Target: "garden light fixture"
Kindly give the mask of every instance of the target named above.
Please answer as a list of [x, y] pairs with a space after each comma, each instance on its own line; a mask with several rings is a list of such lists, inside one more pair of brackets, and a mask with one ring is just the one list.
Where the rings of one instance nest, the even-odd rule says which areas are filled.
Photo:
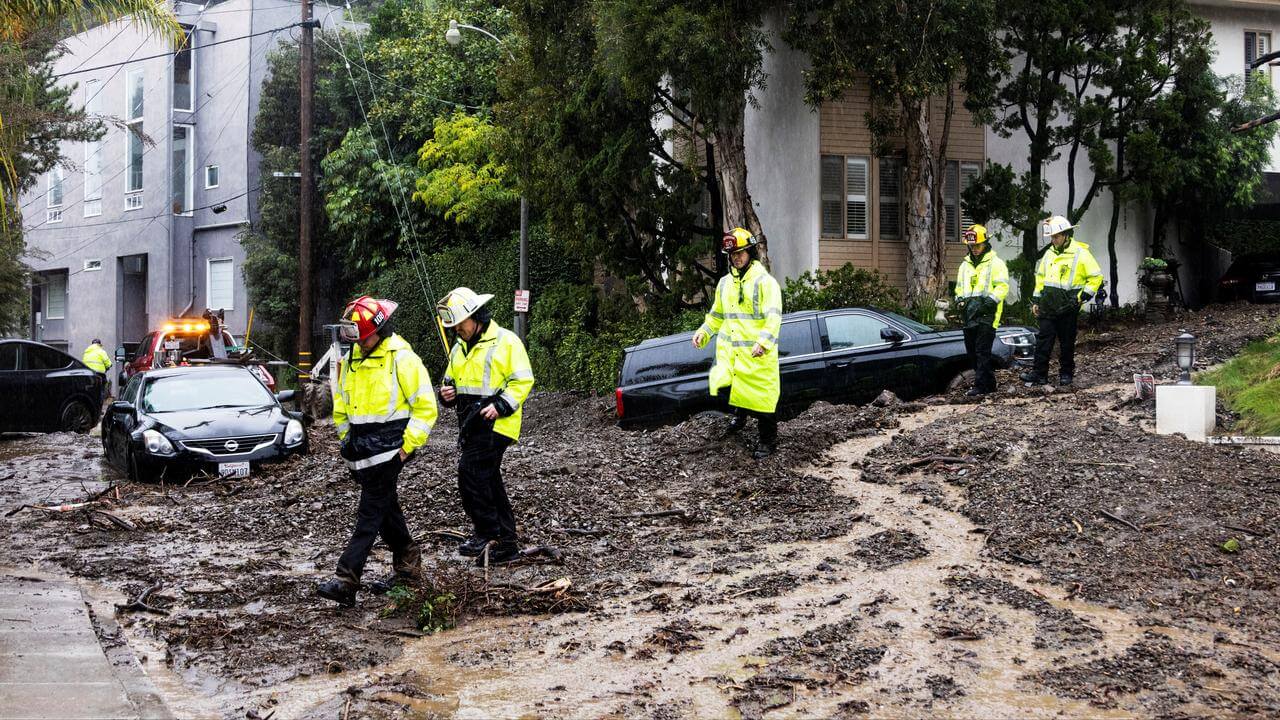
[[1185, 331], [1175, 339], [1177, 363], [1181, 371], [1181, 375], [1178, 382], [1179, 385], [1192, 385], [1190, 374], [1195, 362], [1195, 353], [1196, 337]]

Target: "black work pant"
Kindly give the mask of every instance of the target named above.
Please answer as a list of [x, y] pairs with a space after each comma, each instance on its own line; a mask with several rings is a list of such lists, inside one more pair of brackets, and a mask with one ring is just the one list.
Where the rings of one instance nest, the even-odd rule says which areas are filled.
[[776, 413], [767, 413], [729, 405], [730, 388], [722, 388], [717, 395], [717, 399], [728, 412], [736, 417], [753, 417], [757, 419], [759, 434], [759, 441], [764, 444], [775, 447], [777, 440], [777, 427], [778, 423]]
[[963, 331], [965, 346], [971, 360], [975, 375], [974, 388], [981, 392], [993, 392], [996, 388], [996, 384], [992, 359], [992, 345], [995, 339], [995, 328], [989, 324], [984, 324], [977, 327], [966, 327]]
[[392, 551], [397, 572], [416, 572], [416, 561], [418, 549], [408, 529], [406, 521], [398, 500], [397, 487], [398, 477], [403, 465], [398, 458], [356, 473], [356, 480], [362, 487], [353, 534], [337, 564], [337, 577], [358, 585], [368, 556], [379, 535]]
[[512, 441], [508, 438], [490, 430], [463, 437], [458, 469], [459, 490], [464, 510], [473, 523], [475, 535], [484, 539], [515, 543], [517, 539], [515, 518], [501, 474], [501, 464], [505, 451]]
[[1040, 315], [1034, 366], [1034, 374], [1040, 377], [1047, 377], [1048, 373], [1050, 358], [1055, 342], [1059, 343], [1059, 375], [1073, 376], [1075, 369], [1075, 344], [1077, 335], [1079, 312], [1069, 311], [1063, 314], [1054, 316]]

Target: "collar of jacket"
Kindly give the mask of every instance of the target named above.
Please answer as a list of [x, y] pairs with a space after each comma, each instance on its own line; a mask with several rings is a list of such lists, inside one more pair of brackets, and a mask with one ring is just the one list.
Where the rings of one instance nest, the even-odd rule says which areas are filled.
[[749, 263], [740, 273], [734, 268], [730, 266], [730, 277], [739, 282], [745, 282], [749, 277], [754, 275], [763, 270], [763, 268], [759, 261], [753, 259]]
[[473, 335], [471, 340], [462, 340], [464, 350], [469, 352], [473, 347], [483, 341], [490, 336], [490, 331], [495, 324], [492, 318], [487, 321], [479, 328], [477, 333]]
[[976, 267], [991, 258], [997, 257], [993, 247], [988, 244], [988, 248], [975, 260], [971, 253], [966, 254], [965, 261]]
[[1088, 249], [1088, 245], [1076, 239], [1072, 238], [1060, 251], [1054, 248], [1052, 242], [1047, 249], [1057, 255], [1063, 255], [1082, 249]]
[[500, 327], [496, 321], [491, 319], [487, 324], [483, 331], [477, 335], [475, 342], [470, 344], [460, 340], [463, 348], [464, 354], [469, 353], [477, 346], [494, 342], [499, 338]]
[[[391, 336], [385, 339], [375, 347], [372, 354], [366, 357], [371, 358], [385, 356], [383, 355], [409, 347], [408, 343], [397, 334], [393, 333]], [[351, 356], [353, 361], [358, 360], [365, 359], [362, 349], [358, 343], [352, 345]]]

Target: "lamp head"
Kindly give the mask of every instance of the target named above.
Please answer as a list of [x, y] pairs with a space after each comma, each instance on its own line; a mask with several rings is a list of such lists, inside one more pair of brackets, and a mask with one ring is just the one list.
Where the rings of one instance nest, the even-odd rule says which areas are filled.
[[1178, 367], [1182, 370], [1179, 384], [1190, 384], [1190, 373], [1194, 367], [1196, 338], [1184, 330], [1175, 340]]
[[449, 27], [445, 34], [446, 41], [452, 46], [456, 46], [460, 45], [462, 38], [461, 33], [458, 27], [458, 22], [455, 20], [449, 20]]

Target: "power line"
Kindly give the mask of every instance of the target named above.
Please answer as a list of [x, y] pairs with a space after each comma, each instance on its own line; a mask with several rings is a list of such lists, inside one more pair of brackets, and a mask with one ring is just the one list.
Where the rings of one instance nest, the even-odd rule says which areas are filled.
[[[168, 52], [94, 67], [74, 70], [51, 76], [55, 78], [59, 78], [77, 74], [121, 66], [132, 63], [165, 57], [171, 57], [184, 50], [180, 49]], [[199, 47], [210, 47], [255, 37], [269, 33], [273, 33], [308, 24], [312, 27], [318, 27], [319, 20], [301, 21], [284, 26], [236, 37], [200, 45]]]

